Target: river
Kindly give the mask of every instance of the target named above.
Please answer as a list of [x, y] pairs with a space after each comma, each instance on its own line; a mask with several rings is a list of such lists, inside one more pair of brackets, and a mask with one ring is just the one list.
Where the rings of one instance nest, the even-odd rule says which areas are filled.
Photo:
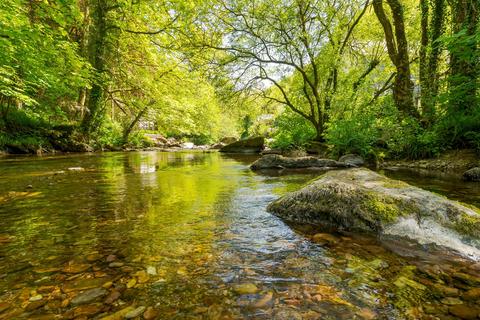
[[[186, 152], [131, 152], [127, 153], [103, 153], [37, 157], [7, 157], [0, 161], [0, 319], [142, 319], [450, 319], [475, 317], [480, 299], [480, 264], [440, 248], [424, 247], [400, 240], [384, 240], [365, 235], [332, 232], [325, 243], [312, 242], [312, 234], [327, 231], [311, 227], [288, 225], [265, 211], [267, 204], [286, 192], [294, 190], [315, 177], [318, 173], [260, 175], [250, 171], [248, 165], [256, 158], [251, 156], [229, 156], [216, 153]], [[389, 170], [388, 175], [478, 206], [480, 202], [480, 190], [477, 184], [466, 184], [451, 177], [441, 178]]]

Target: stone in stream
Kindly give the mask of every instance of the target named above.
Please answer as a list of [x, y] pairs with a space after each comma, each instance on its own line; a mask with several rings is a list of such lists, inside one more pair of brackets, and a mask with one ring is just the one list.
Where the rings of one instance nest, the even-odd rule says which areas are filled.
[[252, 294], [258, 292], [259, 289], [258, 288], [255, 284], [251, 283], [247, 283], [243, 284], [239, 284], [235, 286], [234, 287], [234, 291], [239, 294]]
[[449, 312], [456, 317], [460, 318], [461, 319], [471, 320], [478, 319], [476, 318], [480, 315], [480, 311], [479, 309], [475, 307], [471, 307], [461, 304], [457, 305], [455, 305], [449, 308]]
[[144, 313], [143, 315], [144, 319], [149, 320], [157, 318], [159, 314], [159, 311], [158, 311], [152, 307], [148, 307]]
[[98, 303], [96, 304], [84, 305], [76, 307], [73, 311], [75, 317], [82, 317], [82, 316], [86, 317], [90, 317], [102, 311], [102, 305]]
[[157, 275], [157, 271], [155, 267], [153, 266], [147, 266], [147, 267], [146, 271], [148, 275], [153, 275], [153, 276]]
[[247, 139], [234, 142], [223, 147], [218, 151], [225, 153], [260, 153], [264, 148], [265, 139], [262, 137], [256, 137]]
[[9, 303], [5, 302], [0, 302], [0, 313], [1, 313], [10, 308], [11, 305]]
[[105, 300], [106, 305], [107, 304], [111, 304], [113, 303], [120, 298], [121, 294], [119, 291], [114, 289], [115, 290], [112, 290]]
[[467, 181], [469, 181], [480, 182], [480, 167], [477, 167], [470, 169], [463, 173], [463, 179]]
[[100, 318], [102, 320], [119, 320], [124, 319], [125, 315], [134, 310], [135, 310], [135, 307], [131, 306], [128, 306], [110, 315]]
[[140, 306], [124, 315], [124, 318], [129, 319], [135, 318], [139, 316], [145, 311], [146, 307], [142, 306]]
[[480, 300], [480, 287], [478, 288], [474, 288], [467, 291], [463, 294], [463, 298], [466, 300]]
[[463, 301], [457, 298], [453, 297], [447, 297], [441, 300], [441, 302], [442, 304], [447, 305], [459, 305], [463, 304]]
[[47, 303], [47, 300], [43, 299], [45, 300], [37, 300], [29, 303], [25, 308], [28, 311], [32, 311], [37, 309], [43, 306]]
[[341, 162], [357, 167], [363, 166], [365, 163], [364, 159], [360, 156], [355, 154], [347, 154], [340, 157], [338, 161]]
[[330, 159], [322, 159], [315, 157], [311, 156], [299, 157], [291, 158], [276, 154], [268, 154], [257, 160], [249, 167], [253, 170], [274, 169], [293, 169], [316, 168], [343, 168], [352, 167], [350, 165]]
[[423, 244], [433, 243], [456, 250], [468, 256], [480, 258], [480, 209], [457, 202], [397, 180], [393, 180], [370, 170], [361, 168], [354, 169], [328, 172], [296, 192], [292, 192], [269, 204], [267, 210], [288, 221], [299, 223], [318, 224], [345, 230], [373, 232], [382, 235], [388, 235], [406, 237]]
[[107, 278], [93, 278], [89, 279], [79, 279], [71, 281], [65, 282], [62, 288], [62, 292], [68, 293], [74, 291], [78, 291], [96, 288], [101, 286], [109, 281], [109, 279]]
[[106, 289], [102, 288], [95, 288], [83, 292], [78, 295], [71, 300], [71, 303], [74, 305], [86, 304], [106, 295], [107, 295], [108, 291]]
[[334, 244], [338, 242], [339, 240], [339, 238], [327, 233], [318, 233], [312, 236], [312, 241], [318, 244], [323, 245], [330, 244]]

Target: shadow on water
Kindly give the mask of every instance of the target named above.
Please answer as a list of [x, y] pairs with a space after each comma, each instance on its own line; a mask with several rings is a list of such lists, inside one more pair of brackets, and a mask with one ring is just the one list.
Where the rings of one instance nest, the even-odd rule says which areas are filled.
[[[399, 239], [378, 239], [372, 236], [321, 230], [317, 227], [288, 225], [265, 211], [267, 204], [286, 192], [296, 190], [319, 172], [297, 172], [286, 175], [252, 173], [248, 166], [257, 156], [191, 152], [131, 152], [39, 158], [31, 157], [6, 158], [0, 161], [0, 319], [100, 318], [115, 314], [115, 319], [147, 313], [143, 316], [161, 319], [417, 319], [453, 319], [463, 312], [477, 312], [480, 265], [460, 258], [440, 248], [423, 248]], [[465, 189], [427, 177], [423, 180], [412, 177], [412, 181], [450, 192], [467, 202], [477, 203], [479, 192], [472, 187]]]

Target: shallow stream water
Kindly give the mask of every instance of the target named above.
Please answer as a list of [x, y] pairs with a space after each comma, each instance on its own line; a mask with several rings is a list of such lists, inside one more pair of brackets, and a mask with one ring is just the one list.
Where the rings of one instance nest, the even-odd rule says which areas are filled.
[[[318, 228], [289, 225], [265, 211], [267, 204], [286, 192], [295, 190], [319, 174], [314, 172], [289, 174], [262, 175], [251, 172], [248, 166], [256, 157], [242, 156], [232, 157], [215, 153], [132, 152], [39, 157], [8, 157], [0, 161], [0, 319], [255, 319], [474, 319], [480, 315], [480, 264], [440, 248], [419, 246], [402, 240], [380, 239], [365, 235], [329, 232]], [[413, 172], [384, 171], [388, 175], [480, 207], [480, 187], [449, 177], [430, 176]], [[314, 240], [313, 234], [323, 233]]]

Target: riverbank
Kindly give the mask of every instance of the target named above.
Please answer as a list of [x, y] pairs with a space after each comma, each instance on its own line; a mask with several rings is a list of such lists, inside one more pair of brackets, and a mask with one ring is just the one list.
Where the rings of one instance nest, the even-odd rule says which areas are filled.
[[379, 168], [390, 168], [395, 167], [399, 168], [420, 169], [450, 173], [458, 173], [460, 174], [474, 167], [480, 166], [480, 155], [472, 149], [464, 149], [462, 150], [452, 150], [447, 152], [436, 158], [416, 160], [387, 160], [379, 164]]

